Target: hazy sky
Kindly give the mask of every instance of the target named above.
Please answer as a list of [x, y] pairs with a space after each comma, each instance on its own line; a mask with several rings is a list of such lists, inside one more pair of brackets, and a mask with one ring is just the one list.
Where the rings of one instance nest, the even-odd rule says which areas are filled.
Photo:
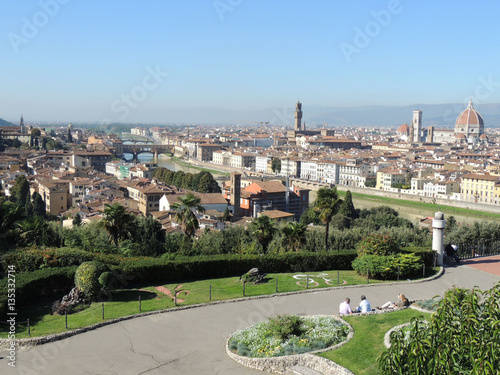
[[500, 102], [500, 17], [500, 3], [496, 1], [418, 1], [206, 0], [151, 0], [145, 1], [119, 0], [40, 0], [0, 1], [0, 118], [16, 121], [22, 113], [26, 119], [64, 121], [168, 121], [168, 109], [198, 107], [253, 110], [291, 105], [299, 98], [306, 105], [342, 106], [435, 104], [461, 102], [472, 96], [477, 104]]

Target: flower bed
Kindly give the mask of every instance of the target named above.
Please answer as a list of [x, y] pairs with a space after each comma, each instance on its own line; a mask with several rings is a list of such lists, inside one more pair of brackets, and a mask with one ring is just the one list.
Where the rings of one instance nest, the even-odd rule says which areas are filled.
[[312, 351], [320, 350], [337, 344], [346, 340], [349, 332], [349, 327], [337, 318], [330, 316], [323, 316], [301, 317], [293, 315], [284, 315], [275, 317], [249, 328], [238, 331], [229, 339], [229, 349], [233, 352], [241, 356], [256, 358], [274, 357], [286, 355], [300, 354]]

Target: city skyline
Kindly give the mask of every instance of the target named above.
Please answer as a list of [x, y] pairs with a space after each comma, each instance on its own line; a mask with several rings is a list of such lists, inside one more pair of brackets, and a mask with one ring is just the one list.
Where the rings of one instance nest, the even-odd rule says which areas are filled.
[[433, 105], [447, 103], [467, 103], [470, 97], [481, 112], [481, 105], [500, 102], [500, 74], [496, 65], [500, 52], [493, 47], [500, 27], [494, 18], [500, 6], [494, 1], [481, 2], [481, 7], [466, 1], [440, 3], [401, 1], [378, 1], [362, 4], [335, 2], [215, 0], [197, 3], [196, 8], [185, 3], [152, 1], [147, 4], [87, 1], [40, 0], [19, 3], [1, 2], [7, 10], [0, 15], [0, 24], [2, 37], [0, 67], [4, 71], [0, 118], [15, 122], [20, 116], [37, 121], [63, 121], [168, 123], [170, 114], [184, 110], [185, 122], [191, 122], [189, 108], [257, 112], [268, 108], [283, 114], [285, 106], [292, 113], [297, 97], [308, 106], [340, 107]]

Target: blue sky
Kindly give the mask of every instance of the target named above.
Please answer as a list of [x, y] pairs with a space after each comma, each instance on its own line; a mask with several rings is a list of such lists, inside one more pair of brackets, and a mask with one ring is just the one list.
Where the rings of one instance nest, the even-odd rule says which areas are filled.
[[25, 118], [44, 121], [121, 121], [168, 122], [168, 109], [193, 107], [255, 110], [292, 105], [299, 98], [306, 105], [339, 106], [432, 104], [462, 102], [472, 95], [480, 103], [500, 102], [499, 40], [500, 30], [500, 4], [496, 1], [394, 1], [218, 0], [152, 0], [148, 1], [46, 0], [0, 1], [0, 85], [0, 118], [16, 121], [22, 112]]

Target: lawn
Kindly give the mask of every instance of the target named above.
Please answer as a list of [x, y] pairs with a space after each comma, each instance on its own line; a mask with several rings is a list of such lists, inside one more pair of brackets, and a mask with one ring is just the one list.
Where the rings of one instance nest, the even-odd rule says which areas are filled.
[[171, 159], [177, 163], [186, 167], [199, 170], [202, 171], [207, 171], [214, 175], [225, 175], [229, 176], [231, 174], [230, 173], [218, 170], [211, 169], [203, 167], [184, 161], [178, 157], [172, 155]]
[[[132, 289], [120, 289], [105, 297], [103, 302], [94, 302], [87, 309], [67, 316], [68, 330], [89, 326], [103, 321], [102, 314], [104, 305], [104, 320], [127, 316], [143, 312], [172, 308], [176, 306], [172, 297], [173, 291], [177, 289], [177, 306], [184, 306], [213, 301], [272, 294], [278, 291], [279, 293], [337, 286], [337, 279], [341, 285], [359, 285], [368, 283], [366, 278], [358, 276], [354, 271], [323, 271], [325, 272], [267, 274], [265, 282], [255, 285], [251, 283], [242, 284], [238, 277], [215, 279], [163, 285], [164, 289], [158, 290], [153, 286], [140, 287]], [[17, 317], [17, 323], [30, 321], [31, 336], [42, 336], [66, 331], [66, 325], [65, 316], [50, 314], [51, 306], [54, 299], [41, 301], [29, 307], [22, 308]], [[29, 337], [26, 324], [19, 324], [16, 330], [16, 338], [24, 338]], [[7, 337], [6, 326], [1, 326], [0, 337]], [[434, 274], [437, 269], [429, 269], [427, 276]], [[381, 281], [370, 280], [369, 283], [381, 283]], [[164, 293], [167, 288], [170, 292], [170, 296]], [[139, 296], [141, 309], [139, 311]]]
[[323, 353], [321, 355], [349, 369], [357, 375], [372, 375], [379, 374], [377, 367], [376, 359], [380, 356], [385, 349], [384, 342], [384, 336], [386, 332], [395, 326], [409, 322], [413, 317], [428, 316], [430, 315], [411, 309], [406, 309], [384, 314], [378, 314], [363, 316], [350, 316], [343, 318], [354, 328], [354, 336], [348, 343], [337, 349]]
[[[356, 198], [378, 202], [382, 204], [393, 204], [397, 201], [398, 206], [415, 208], [427, 210], [434, 212], [439, 210], [446, 214], [451, 215], [455, 214], [476, 217], [479, 219], [486, 218], [500, 220], [500, 214], [498, 214], [469, 209], [438, 204], [416, 201], [386, 197], [357, 193], [352, 193], [353, 198]], [[346, 192], [347, 191], [339, 191], [339, 196], [344, 197]]]

